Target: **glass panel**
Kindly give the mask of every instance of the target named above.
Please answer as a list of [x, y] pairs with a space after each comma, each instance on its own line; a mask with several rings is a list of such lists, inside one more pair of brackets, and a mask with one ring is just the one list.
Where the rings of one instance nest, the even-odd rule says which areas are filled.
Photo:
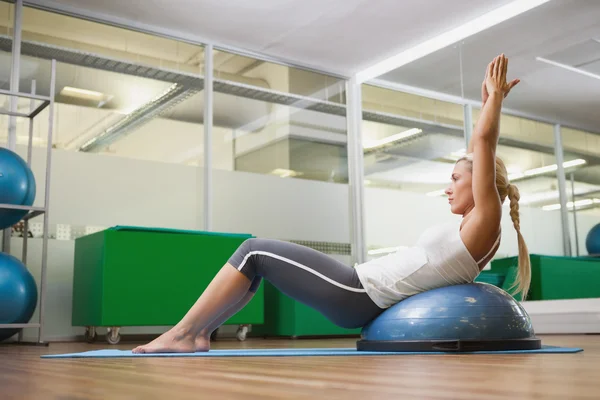
[[286, 66], [223, 51], [214, 50], [214, 76], [215, 80], [229, 81], [263, 88], [271, 91], [341, 104], [345, 104], [345, 80], [319, 73]]
[[[564, 255], [560, 210], [547, 207], [559, 202], [559, 185], [554, 144], [554, 126], [552, 125], [514, 116], [502, 114], [500, 124], [500, 144], [497, 149], [497, 156], [503, 160], [507, 169], [510, 183], [516, 186], [520, 192], [519, 209], [519, 221], [520, 229], [531, 254]], [[502, 226], [502, 243], [494, 258], [512, 257], [518, 254], [517, 236], [510, 215], [510, 199], [505, 199]], [[577, 168], [577, 155], [564, 154], [565, 169]], [[479, 117], [481, 110], [473, 110], [475, 122]], [[518, 87], [514, 90], [525, 90]]]
[[[201, 75], [204, 63], [204, 47], [189, 44], [31, 8], [23, 7], [23, 42], [36, 42], [22, 48], [20, 76], [20, 91], [29, 93], [34, 89], [37, 94], [50, 95], [51, 58], [57, 58], [55, 96], [55, 128], [52, 144], [55, 148], [81, 152], [107, 154], [140, 160], [185, 164], [188, 152], [193, 148], [197, 152], [203, 141], [203, 103]], [[47, 121], [36, 117], [34, 131], [35, 143], [45, 146], [46, 134], [42, 128]], [[98, 55], [98, 59], [82, 58], [78, 56], [81, 51]], [[23, 107], [28, 108], [28, 102], [24, 102]], [[120, 60], [130, 64], [119, 64]], [[182, 76], [189, 78], [183, 82]]]
[[[350, 262], [350, 239], [345, 107], [338, 105], [344, 101], [343, 82], [337, 79], [289, 67], [215, 51], [215, 81], [212, 137], [213, 195], [213, 229], [218, 231], [251, 233], [257, 236], [296, 242], [316, 249], [346, 263]], [[196, 161], [203, 166], [203, 155], [196, 155]]]
[[156, 67], [162, 69], [196, 74], [204, 69], [204, 56], [203, 47], [174, 40], [107, 25], [32, 8], [24, 7], [22, 35], [24, 41], [39, 42], [57, 47], [70, 49], [74, 51], [90, 53], [111, 59], [131, 62], [136, 64]]
[[[63, 278], [73, 276], [74, 244], [65, 242], [117, 225], [197, 230], [203, 227], [203, 209], [202, 174], [199, 168], [186, 162], [190, 151], [203, 152], [203, 95], [201, 82], [204, 60], [204, 47], [161, 38], [25, 7], [23, 17], [23, 49], [20, 72], [20, 91], [29, 93], [34, 86], [37, 94], [48, 96], [50, 92], [51, 58], [57, 58], [50, 190], [49, 250], [48, 269], [48, 287], [60, 288], [60, 299], [49, 292], [45, 336], [50, 337], [68, 337], [82, 333], [81, 327], [71, 327], [69, 305], [62, 300], [71, 298], [72, 282]], [[33, 120], [32, 170], [35, 177], [37, 194], [34, 205], [43, 206], [45, 194], [49, 112], [48, 107]], [[17, 122], [17, 152], [25, 159], [30, 125], [27, 119], [19, 118]], [[5, 36], [0, 38], [0, 63], [5, 90], [10, 72], [10, 49]], [[124, 327], [122, 333], [155, 333], [165, 329], [161, 327]], [[43, 230], [42, 217], [30, 220], [29, 233], [39, 239]], [[29, 246], [28, 260], [41, 260], [41, 247], [34, 244]], [[6, 141], [8, 117], [0, 118], [0, 141]], [[6, 7], [0, 7], [0, 35], [5, 35], [6, 24], [2, 25]], [[11, 250], [19, 252], [21, 242], [15, 238]], [[30, 262], [35, 278], [39, 277], [39, 266]], [[91, 53], [98, 57], [79, 58], [81, 52]], [[19, 108], [28, 109], [28, 100], [19, 102]], [[164, 268], [161, 262], [147, 268]], [[25, 332], [26, 341], [31, 339], [30, 332]]]
[[[281, 94], [293, 94], [292, 89], [301, 87], [294, 77], [303, 76], [304, 87], [319, 89], [324, 80], [322, 76], [288, 67], [254, 60], [253, 64], [245, 57], [241, 63], [238, 56], [230, 54], [228, 58], [223, 57], [226, 53], [215, 51], [215, 76], [232, 78], [215, 84], [213, 121], [213, 167], [218, 169], [266, 174], [284, 178], [294, 178], [332, 182], [347, 183], [346, 115], [337, 115], [327, 109], [322, 112], [309, 109], [323, 104], [322, 92], [302, 93], [315, 96], [303, 100], [294, 99], [282, 100]], [[345, 108], [333, 106], [332, 110], [345, 114]], [[233, 75], [234, 67], [240, 68], [238, 73]], [[240, 90], [239, 82], [245, 83], [244, 89]], [[218, 58], [229, 61], [217, 63]], [[228, 62], [232, 63], [232, 67], [227, 67]]]
[[[569, 215], [573, 255], [578, 256], [591, 255], [586, 245], [586, 240], [591, 228], [600, 223], [600, 164], [597, 159], [592, 160], [588, 158], [588, 162], [567, 174], [567, 187], [568, 199], [567, 208]], [[591, 155], [600, 156], [600, 135], [588, 132], [566, 128], [562, 128], [562, 134], [564, 149], [566, 153], [578, 152]]]
[[407, 117], [414, 119], [418, 119], [457, 126], [462, 129], [464, 118], [462, 106], [457, 104], [442, 101], [434, 99], [416, 95], [365, 84], [366, 85], [362, 85], [363, 109]]
[[[455, 161], [465, 149], [462, 106], [363, 84], [363, 108], [366, 112], [362, 124], [364, 155], [365, 201], [368, 260], [394, 251], [399, 247], [413, 245], [423, 230], [429, 226], [456, 218], [449, 210], [443, 191], [450, 180]], [[389, 123], [370, 120], [372, 111], [387, 114]]]
[[[11, 52], [12, 41], [7, 41], [4, 51], [0, 51], [0, 88], [6, 90], [10, 90], [10, 79], [12, 59]], [[7, 2], [0, 2], [0, 35], [12, 39], [13, 33], [14, 5]]]

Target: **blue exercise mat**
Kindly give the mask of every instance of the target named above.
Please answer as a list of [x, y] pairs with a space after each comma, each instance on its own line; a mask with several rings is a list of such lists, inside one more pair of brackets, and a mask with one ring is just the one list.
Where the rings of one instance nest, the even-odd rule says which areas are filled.
[[570, 353], [576, 353], [584, 350], [580, 348], [572, 348], [549, 346], [543, 346], [543, 348], [538, 350], [506, 351], [490, 351], [468, 352], [459, 353], [453, 352], [388, 352], [358, 351], [354, 348], [316, 348], [274, 349], [236, 349], [212, 350], [208, 352], [188, 353], [133, 354], [130, 350], [98, 350], [76, 353], [46, 355], [40, 356], [43, 358], [120, 358], [143, 357], [280, 357], [303, 356], [382, 356], [405, 355], [464, 354], [530, 354], [551, 353], [555, 354]]

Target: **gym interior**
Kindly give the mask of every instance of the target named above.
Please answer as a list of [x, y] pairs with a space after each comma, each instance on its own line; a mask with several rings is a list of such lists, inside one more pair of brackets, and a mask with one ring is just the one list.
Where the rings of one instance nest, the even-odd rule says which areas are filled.
[[[2, 234], [0, 265], [0, 385], [3, 399], [205, 398], [420, 398], [425, 399], [598, 398], [598, 367], [600, 360], [600, 56], [600, 2], [567, 0], [420, 1], [261, 1], [160, 0], [145, 2], [54, 0], [0, 1], [0, 227]], [[414, 245], [427, 226], [461, 219], [450, 213], [446, 191], [455, 164], [465, 153], [482, 108], [482, 83], [488, 63], [501, 52], [509, 57], [509, 78], [521, 80], [504, 101], [497, 150], [520, 193], [520, 229], [529, 249], [532, 275], [528, 298], [510, 295], [519, 251], [508, 202], [503, 205], [501, 247], [469, 288], [451, 287], [444, 292], [419, 294], [400, 303], [401, 310], [366, 327], [343, 328], [264, 281], [251, 301], [211, 335], [210, 352], [189, 354], [133, 355], [130, 350], [159, 336], [179, 322], [235, 250], [248, 238], [270, 238], [310, 247], [352, 267]], [[469, 327], [459, 331], [491, 341], [522, 340], [517, 347], [468, 348], [469, 337], [450, 332], [458, 322]], [[515, 325], [526, 326], [525, 337], [514, 338]], [[425, 337], [438, 342], [430, 348], [416, 342]], [[438, 311], [445, 306], [456, 311], [451, 317]], [[406, 346], [390, 346], [392, 335]]]

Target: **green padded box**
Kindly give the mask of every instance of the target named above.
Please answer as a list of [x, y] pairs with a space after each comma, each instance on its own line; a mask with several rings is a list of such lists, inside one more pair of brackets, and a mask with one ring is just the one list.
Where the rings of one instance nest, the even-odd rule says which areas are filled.
[[[548, 300], [594, 298], [600, 298], [600, 259], [584, 257], [567, 257], [530, 254], [532, 276], [529, 294], [526, 300]], [[506, 274], [506, 278], [502, 286], [506, 291], [514, 283], [517, 271], [518, 256], [493, 260], [490, 267], [493, 273]]]
[[[118, 226], [76, 239], [75, 244], [72, 314], [72, 326], [112, 327], [133, 326], [174, 326], [191, 307], [240, 244], [253, 235]], [[225, 323], [229, 324], [262, 324], [264, 320], [264, 291], [261, 287], [246, 307]]]
[[481, 282], [491, 284], [498, 287], [502, 287], [506, 277], [506, 273], [498, 273], [485, 270], [481, 271], [477, 278], [476, 277], [475, 282]]
[[359, 335], [362, 329], [349, 329], [341, 328], [331, 322], [327, 319], [319, 312], [295, 300], [284, 294], [277, 289], [269, 282], [263, 281], [263, 285], [265, 292], [265, 320], [264, 325], [258, 326], [253, 326], [250, 335], [257, 337], [294, 337]]

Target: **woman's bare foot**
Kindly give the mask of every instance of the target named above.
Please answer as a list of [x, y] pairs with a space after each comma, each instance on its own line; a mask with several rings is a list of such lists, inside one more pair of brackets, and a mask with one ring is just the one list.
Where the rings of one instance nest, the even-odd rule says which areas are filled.
[[163, 334], [153, 341], [145, 345], [137, 347], [131, 351], [136, 354], [145, 353], [191, 353], [196, 351], [196, 346], [195, 339], [191, 336], [185, 333], [177, 333], [173, 329]]
[[210, 335], [206, 336], [201, 334], [201, 335], [197, 336], [195, 340], [195, 351], [198, 352], [208, 352], [210, 349]]

